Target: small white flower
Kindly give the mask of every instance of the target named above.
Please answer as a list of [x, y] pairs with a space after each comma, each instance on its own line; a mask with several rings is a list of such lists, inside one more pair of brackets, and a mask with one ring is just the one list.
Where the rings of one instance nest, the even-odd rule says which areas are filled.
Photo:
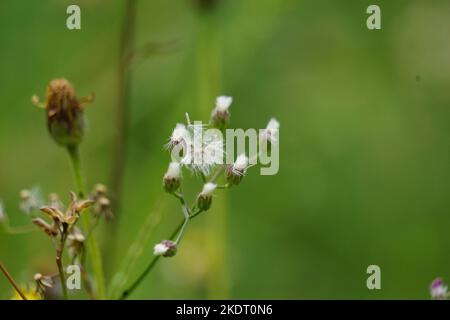
[[232, 97], [226, 96], [220, 96], [216, 98], [216, 105], [215, 110], [219, 112], [224, 112], [228, 111], [229, 108], [232, 103], [233, 99]]
[[275, 118], [271, 118], [266, 128], [266, 129], [273, 130], [279, 130], [280, 125], [279, 120], [278, 122]]
[[233, 100], [232, 97], [224, 96], [220, 96], [216, 98], [216, 104], [211, 114], [211, 124], [215, 127], [221, 129], [225, 129], [227, 126], [229, 122], [230, 118], [230, 114], [228, 110]]
[[176, 162], [171, 162], [166, 173], [163, 178], [163, 187], [165, 191], [170, 193], [174, 192], [180, 187], [181, 183], [181, 168], [180, 163]]
[[448, 294], [448, 287], [446, 286], [441, 278], [437, 278], [431, 283], [430, 288], [430, 293], [432, 298], [435, 299], [446, 299]]
[[154, 255], [162, 255], [167, 252], [168, 248], [164, 245], [161, 243], [159, 243], [154, 246]]
[[180, 123], [176, 124], [176, 125], [166, 146], [169, 149], [171, 149], [177, 145], [184, 142], [189, 139], [189, 133], [186, 128], [187, 127], [183, 124]]
[[222, 137], [216, 134], [204, 134], [204, 125], [196, 123], [188, 126], [189, 135], [193, 139], [185, 139], [186, 145], [184, 156], [180, 162], [195, 173], [201, 173], [207, 176], [211, 173], [211, 171], [217, 164], [221, 164], [223, 160], [224, 150]]
[[233, 165], [233, 172], [236, 174], [240, 175], [244, 174], [249, 162], [248, 157], [244, 154], [242, 154], [238, 156], [234, 164]]
[[267, 126], [262, 132], [259, 138], [263, 141], [267, 141], [271, 143], [276, 143], [277, 141], [277, 134], [279, 130], [280, 124], [275, 118], [271, 118]]
[[203, 196], [208, 197], [206, 196], [211, 196], [215, 189], [216, 189], [217, 185], [213, 183], [209, 182], [205, 184], [204, 185], [202, 191], [200, 195]]
[[207, 211], [211, 207], [212, 201], [212, 195], [217, 186], [216, 184], [209, 182], [205, 184], [204, 185], [202, 191], [198, 194], [197, 199], [197, 207], [202, 211]]
[[164, 240], [154, 246], [154, 252], [153, 250], [154, 255], [158, 256], [171, 257], [175, 255], [177, 250], [177, 246], [176, 245], [173, 241], [169, 240]]
[[176, 162], [171, 162], [165, 175], [168, 178], [179, 179], [181, 176], [181, 168], [180, 163]]

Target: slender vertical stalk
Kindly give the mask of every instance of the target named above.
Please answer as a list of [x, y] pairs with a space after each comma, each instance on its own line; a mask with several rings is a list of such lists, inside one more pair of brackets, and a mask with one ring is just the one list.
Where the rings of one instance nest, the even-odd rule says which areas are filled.
[[[127, 142], [130, 113], [130, 108], [129, 103], [131, 83], [131, 70], [130, 66], [134, 45], [135, 24], [137, 0], [126, 0], [125, 5], [125, 11], [122, 26], [118, 60], [117, 77], [117, 101], [115, 119], [116, 132], [113, 146], [112, 163], [110, 174], [110, 185], [112, 198], [111, 209], [114, 214], [115, 218], [109, 225], [108, 233], [112, 236], [107, 243], [105, 248], [107, 260], [107, 265], [113, 265], [116, 257], [116, 236], [122, 208], [123, 183], [126, 165]], [[108, 274], [111, 270], [107, 269]]]
[[[104, 299], [105, 295], [103, 269], [100, 250], [98, 245], [94, 236], [90, 236], [87, 240], [87, 251], [92, 263], [92, 265], [96, 283], [97, 297], [99, 299]], [[77, 146], [68, 147], [68, 151], [72, 165], [77, 192], [80, 198], [85, 198], [85, 193], [84, 184], [82, 176], [81, 162], [80, 157], [79, 150]], [[81, 216], [82, 223], [85, 230], [87, 231], [91, 229], [91, 217], [89, 212]]]
[[121, 206], [124, 173], [125, 169], [128, 128], [130, 114], [129, 101], [131, 82], [131, 73], [130, 62], [134, 46], [135, 25], [137, 0], [127, 0], [125, 3], [125, 12], [122, 26], [120, 46], [119, 50], [118, 75], [118, 93], [116, 111], [116, 135], [113, 150], [113, 161], [110, 176], [113, 199], [112, 208], [116, 218], [116, 224]]
[[63, 253], [67, 236], [67, 232], [66, 234], [67, 228], [63, 225], [64, 230], [62, 232], [60, 242], [56, 250], [56, 262], [60, 279], [61, 287], [63, 292], [63, 296], [64, 300], [67, 300], [68, 298], [66, 283], [65, 278], [63, 263], [62, 258], [63, 260]]
[[[197, 50], [198, 82], [198, 104], [202, 117], [209, 117], [211, 110], [214, 106], [215, 97], [220, 94], [221, 70], [220, 47], [220, 40], [218, 34], [217, 11], [214, 7], [209, 10], [199, 12], [198, 39]], [[226, 193], [214, 200], [213, 208], [214, 214], [208, 215], [207, 219], [208, 227], [206, 228], [207, 248], [207, 252], [210, 263], [210, 267], [208, 271], [207, 281], [208, 297], [214, 299], [227, 299], [229, 288], [227, 261], [228, 255], [226, 246], [228, 229], [227, 200]], [[218, 174], [222, 174], [221, 170]]]
[[13, 287], [23, 300], [27, 300], [26, 296], [22, 293], [20, 289], [12, 277], [8, 272], [2, 263], [0, 261], [0, 269]]

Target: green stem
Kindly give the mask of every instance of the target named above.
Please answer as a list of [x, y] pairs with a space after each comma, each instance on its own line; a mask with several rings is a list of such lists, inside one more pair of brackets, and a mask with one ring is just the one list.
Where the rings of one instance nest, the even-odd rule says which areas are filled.
[[[105, 295], [104, 279], [101, 255], [98, 244], [93, 236], [92, 236], [87, 239], [87, 252], [91, 259], [94, 274], [96, 283], [97, 295], [97, 299], [104, 299]], [[79, 150], [77, 146], [68, 147], [68, 151], [73, 168], [73, 171], [78, 194], [80, 198], [85, 198], [84, 184], [82, 176], [81, 163], [80, 157]], [[82, 223], [85, 230], [90, 230], [91, 226], [90, 213], [81, 216]]]
[[5, 219], [7, 220], [3, 222], [3, 228], [6, 233], [13, 235], [29, 233], [34, 232], [39, 230], [33, 225], [15, 226], [11, 226], [8, 219]]
[[63, 291], [63, 296], [64, 300], [67, 300], [68, 298], [66, 283], [65, 278], [63, 263], [63, 253], [65, 245], [66, 240], [67, 228], [66, 226], [63, 226], [63, 231], [62, 231], [60, 243], [57, 248], [56, 253], [56, 262], [60, 279], [62, 291]]
[[[127, 298], [139, 285], [145, 278], [148, 274], [155, 266], [156, 264], [159, 260], [161, 256], [154, 256], [152, 260], [151, 260], [149, 264], [143, 272], [128, 289], [124, 290], [122, 294], [118, 299], [123, 300]], [[175, 229], [172, 233], [170, 239], [172, 239], [177, 235], [179, 231], [182, 227], [184, 223], [184, 221], [182, 221]]]
[[[161, 256], [155, 256], [150, 262], [149, 264], [139, 277], [133, 283], [128, 289], [124, 290], [122, 294], [118, 299], [123, 300], [127, 298], [139, 285], [146, 277], [155, 266], [159, 260]], [[203, 211], [199, 210], [189, 216], [189, 218], [183, 220], [174, 230], [171, 235], [169, 239], [173, 240], [179, 232], [183, 232], [184, 227], [186, 226], [188, 221], [192, 219], [202, 212]]]

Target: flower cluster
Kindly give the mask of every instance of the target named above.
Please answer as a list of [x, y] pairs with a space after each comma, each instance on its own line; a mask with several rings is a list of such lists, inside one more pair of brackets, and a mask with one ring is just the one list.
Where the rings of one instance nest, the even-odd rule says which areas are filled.
[[[180, 202], [184, 220], [175, 239], [164, 240], [154, 246], [154, 256], [173, 257], [176, 253], [179, 245], [189, 221], [201, 213], [207, 211], [211, 208], [215, 191], [219, 189], [227, 189], [233, 186], [237, 186], [244, 178], [250, 165], [250, 161], [247, 155], [241, 153], [232, 164], [224, 164], [223, 159], [225, 155], [224, 146], [221, 135], [213, 133], [203, 134], [203, 129], [207, 126], [196, 123], [191, 123], [187, 114], [187, 125], [178, 123], [173, 130], [166, 147], [171, 153], [172, 161], [163, 177], [163, 189], [170, 194], [177, 198]], [[209, 126], [223, 132], [230, 123], [230, 114], [229, 109], [233, 100], [232, 97], [218, 96], [211, 116]], [[183, 177], [182, 170], [184, 166], [204, 181], [202, 189], [197, 195], [193, 204], [189, 206], [182, 191]], [[271, 119], [268, 125], [261, 134], [260, 138], [265, 140], [270, 145], [278, 142], [277, 137], [279, 125], [277, 120]]]

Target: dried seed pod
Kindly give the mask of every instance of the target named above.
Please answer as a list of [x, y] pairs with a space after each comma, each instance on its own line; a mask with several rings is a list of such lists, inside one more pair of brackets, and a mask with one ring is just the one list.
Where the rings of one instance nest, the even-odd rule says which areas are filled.
[[81, 143], [83, 137], [85, 126], [85, 118], [83, 112], [83, 104], [93, 101], [93, 94], [90, 97], [78, 99], [71, 83], [63, 78], [51, 80], [47, 88], [47, 103], [41, 104], [37, 96], [32, 96], [32, 102], [37, 105], [46, 109], [47, 125], [49, 132], [54, 141], [63, 146], [76, 146]]
[[48, 235], [52, 237], [54, 237], [58, 235], [58, 231], [55, 227], [54, 225], [49, 225], [47, 222], [40, 218], [35, 218], [31, 221]]

